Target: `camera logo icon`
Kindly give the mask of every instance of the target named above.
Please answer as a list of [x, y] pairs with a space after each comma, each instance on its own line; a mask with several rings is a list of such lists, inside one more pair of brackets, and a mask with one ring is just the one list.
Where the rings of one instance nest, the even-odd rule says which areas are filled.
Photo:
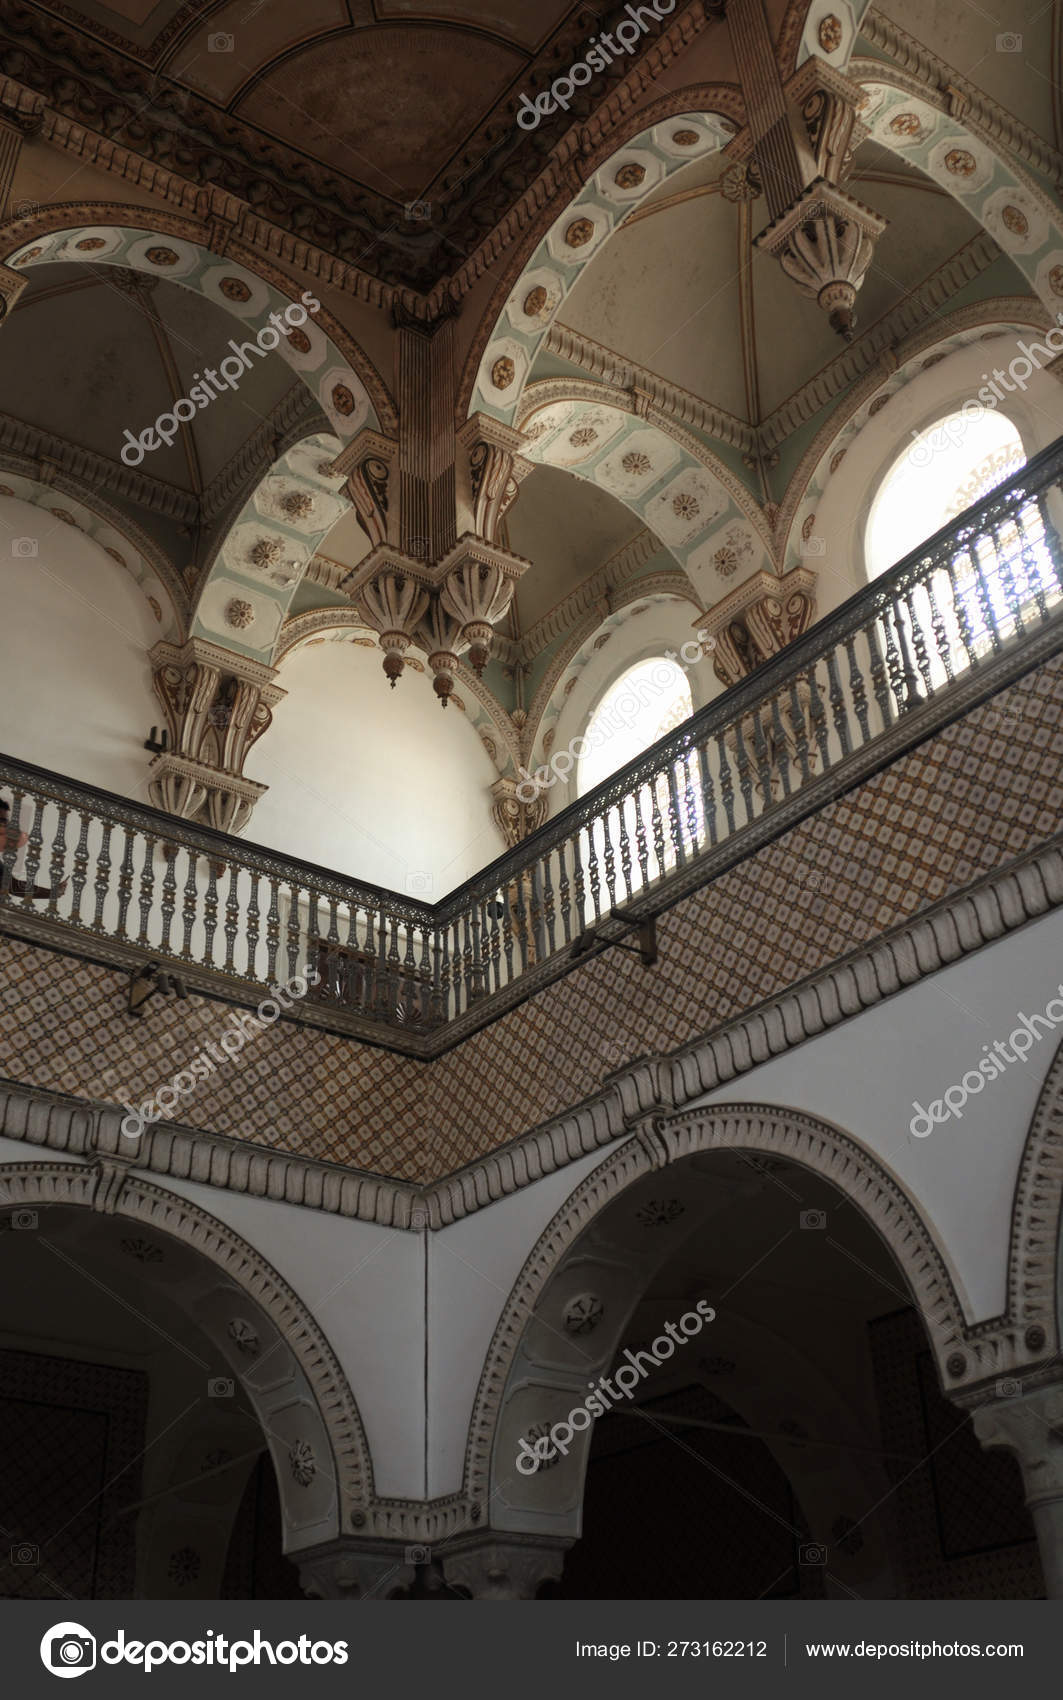
[[235, 1390], [234, 1381], [229, 1378], [220, 1377], [207, 1380], [207, 1392], [209, 1398], [224, 1398], [233, 1397]]
[[78, 1677], [96, 1666], [96, 1641], [90, 1632], [81, 1624], [66, 1622], [53, 1626], [42, 1638], [40, 1649], [42, 1662], [51, 1673], [62, 1678]]
[[208, 51], [214, 53], [226, 53], [234, 51], [234, 37], [231, 33], [217, 32], [210, 35], [207, 43]]
[[1022, 35], [1014, 32], [1006, 32], [996, 36], [996, 52], [1001, 53], [1018, 53], [1022, 52], [1023, 40]]
[[805, 1230], [825, 1230], [827, 1218], [825, 1211], [812, 1209], [800, 1212], [800, 1229]]
[[36, 538], [20, 537], [12, 540], [11, 545], [11, 555], [16, 558], [22, 558], [36, 557], [38, 553], [38, 544]]
[[827, 1548], [820, 1543], [811, 1542], [802, 1544], [799, 1548], [798, 1556], [800, 1565], [826, 1565], [828, 1556]]

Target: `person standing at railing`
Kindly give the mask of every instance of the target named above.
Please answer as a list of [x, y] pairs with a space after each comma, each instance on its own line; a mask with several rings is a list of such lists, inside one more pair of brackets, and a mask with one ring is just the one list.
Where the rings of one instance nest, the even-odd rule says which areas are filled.
[[[68, 880], [64, 879], [57, 887], [35, 885], [30, 887], [25, 880], [13, 877], [5, 888], [0, 880], [0, 890], [5, 889], [18, 896], [29, 896], [35, 899], [48, 899], [61, 896], [67, 888]], [[24, 831], [15, 834], [10, 827], [10, 804], [0, 798], [0, 854], [12, 848], [12, 838], [16, 852], [21, 852], [28, 840], [28, 834]]]

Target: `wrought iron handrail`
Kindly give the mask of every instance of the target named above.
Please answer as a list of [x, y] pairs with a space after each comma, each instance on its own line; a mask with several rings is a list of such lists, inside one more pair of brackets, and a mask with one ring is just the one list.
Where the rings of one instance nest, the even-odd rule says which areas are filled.
[[[1063, 445], [1060, 440], [745, 679], [435, 905], [383, 889], [1, 756], [0, 782], [13, 792], [12, 826], [29, 832], [23, 873], [15, 877], [14, 834], [3, 853], [0, 901], [7, 927], [70, 946], [79, 932], [84, 953], [123, 962], [151, 956], [179, 963], [187, 979], [243, 1000], [312, 962], [322, 975], [304, 1017], [426, 1055], [445, 1047], [565, 970], [574, 941], [621, 909], [643, 913], [664, 907], [899, 752], [1063, 645]], [[44, 900], [29, 895], [44, 868], [49, 882]], [[58, 888], [71, 860], [70, 890]]]

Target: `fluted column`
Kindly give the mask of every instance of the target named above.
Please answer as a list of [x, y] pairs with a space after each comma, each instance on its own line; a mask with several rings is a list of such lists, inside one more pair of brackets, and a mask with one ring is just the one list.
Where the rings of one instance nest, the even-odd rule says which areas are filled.
[[1063, 1599], [1063, 1382], [1057, 1382], [1025, 1392], [1011, 1393], [1020, 1384], [1003, 1382], [994, 1400], [973, 1410], [973, 1426], [983, 1447], [1001, 1447], [1011, 1452], [1020, 1463], [1026, 1497], [1037, 1535], [1047, 1595], [1049, 1599]]

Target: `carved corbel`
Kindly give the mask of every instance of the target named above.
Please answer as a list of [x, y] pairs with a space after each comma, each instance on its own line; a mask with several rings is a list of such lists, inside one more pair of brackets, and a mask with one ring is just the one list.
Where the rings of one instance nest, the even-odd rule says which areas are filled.
[[543, 794], [538, 794], [529, 802], [520, 797], [522, 785], [506, 776], [495, 781], [490, 788], [492, 817], [505, 839], [507, 848], [513, 848], [544, 824], [548, 809], [548, 798]]
[[188, 820], [202, 818], [220, 830], [238, 833], [248, 821], [255, 802], [267, 787], [242, 779], [242, 769], [249, 750], [271, 723], [272, 710], [286, 693], [275, 684], [276, 670], [194, 637], [180, 647], [163, 641], [151, 650], [154, 686], [165, 716], [171, 748], [152, 759], [148, 789], [156, 806]]
[[466, 477], [459, 492], [459, 531], [466, 530], [490, 543], [498, 543], [502, 520], [518, 494], [520, 485], [533, 469], [532, 463], [523, 458], [519, 452], [524, 445], [523, 433], [483, 414], [475, 414], [459, 434], [459, 441], [467, 453]]
[[336, 476], [346, 476], [345, 492], [352, 504], [359, 525], [374, 547], [398, 542], [397, 505], [395, 500], [394, 473], [399, 444], [367, 426], [360, 431], [332, 462], [332, 469]]

